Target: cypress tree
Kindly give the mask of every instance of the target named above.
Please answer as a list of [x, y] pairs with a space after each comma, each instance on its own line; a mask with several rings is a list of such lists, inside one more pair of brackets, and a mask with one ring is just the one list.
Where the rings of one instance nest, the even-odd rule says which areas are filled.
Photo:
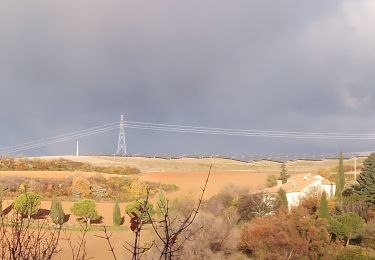
[[342, 196], [342, 192], [344, 188], [345, 184], [345, 178], [343, 160], [343, 154], [344, 153], [340, 152], [339, 163], [338, 170], [336, 178], [336, 197], [340, 199]]
[[339, 180], [338, 175], [336, 178], [336, 185], [335, 196], [337, 199], [341, 199], [342, 197], [342, 189], [343, 189]]
[[282, 180], [283, 185], [285, 183], [287, 183], [287, 179], [290, 177], [287, 171], [285, 163], [284, 162], [281, 166], [281, 170], [279, 180]]
[[121, 214], [119, 205], [117, 201], [116, 202], [113, 209], [113, 224], [116, 226], [120, 226], [121, 224]]
[[343, 189], [345, 185], [345, 176], [344, 169], [343, 158], [343, 154], [344, 153], [340, 152], [339, 165], [338, 169], [338, 173], [340, 184], [342, 188]]
[[278, 198], [280, 207], [288, 207], [288, 202], [286, 194], [286, 191], [282, 189], [279, 189], [278, 194]]
[[372, 153], [369, 157], [364, 160], [363, 165], [363, 169], [357, 180], [358, 184], [355, 188], [356, 192], [364, 198], [368, 204], [370, 204], [374, 205], [375, 203], [375, 153]]
[[53, 223], [59, 226], [63, 224], [65, 215], [62, 206], [61, 201], [55, 198], [54, 197], [51, 204], [50, 217]]
[[160, 186], [157, 201], [157, 203], [156, 212], [159, 217], [161, 217], [166, 213], [167, 201], [163, 190]]
[[321, 198], [318, 212], [318, 216], [321, 218], [324, 218], [329, 219], [330, 217], [328, 206], [327, 195], [325, 191], [323, 191]]

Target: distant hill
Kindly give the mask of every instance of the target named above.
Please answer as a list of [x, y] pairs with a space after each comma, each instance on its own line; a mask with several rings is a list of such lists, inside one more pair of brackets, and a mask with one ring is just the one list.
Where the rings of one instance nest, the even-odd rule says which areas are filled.
[[[251, 162], [248, 163], [235, 160], [218, 158], [189, 158], [169, 159], [157, 158], [135, 157], [92, 156], [50, 156], [37, 158], [48, 160], [62, 158], [69, 160], [87, 163], [97, 166], [130, 166], [140, 169], [142, 173], [157, 172], [206, 172], [212, 162], [214, 172], [246, 172], [269, 173], [279, 174], [281, 163], [277, 162], [264, 160]], [[302, 173], [310, 173], [330, 175], [335, 173], [338, 165], [338, 159], [326, 159], [314, 161], [307, 160], [285, 161], [289, 174]], [[346, 159], [344, 162], [345, 169], [347, 174], [354, 172], [354, 159]], [[359, 157], [357, 160], [357, 170], [360, 171], [364, 157]]]

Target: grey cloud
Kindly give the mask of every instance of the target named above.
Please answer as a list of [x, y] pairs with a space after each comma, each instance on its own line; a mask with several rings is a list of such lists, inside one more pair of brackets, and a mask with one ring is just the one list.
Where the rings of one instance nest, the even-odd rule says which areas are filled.
[[[155, 122], [200, 125], [216, 127], [312, 131], [371, 132], [375, 125], [371, 120], [374, 103], [374, 56], [371, 50], [375, 39], [374, 5], [369, 1], [314, 1], [310, 3], [298, 1], [195, 1], [52, 1], [30, 1], [22, 4], [15, 1], [3, 1], [0, 5], [0, 87], [1, 91], [0, 116], [5, 123], [0, 129], [0, 144], [7, 145], [115, 121], [121, 113], [125, 112], [129, 120]], [[171, 134], [129, 130], [130, 151], [138, 153], [223, 153], [233, 154], [254, 153], [318, 153], [339, 150], [369, 150], [368, 143], [328, 141], [320, 142], [305, 140], [288, 140], [221, 137]], [[116, 132], [81, 141], [88, 152], [109, 153], [114, 149]], [[34, 153], [65, 153], [70, 151], [69, 145], [57, 145]]]

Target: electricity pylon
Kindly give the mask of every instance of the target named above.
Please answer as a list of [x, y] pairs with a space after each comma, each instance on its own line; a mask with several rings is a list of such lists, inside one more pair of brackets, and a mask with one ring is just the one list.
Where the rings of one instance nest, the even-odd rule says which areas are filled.
[[120, 125], [119, 127], [119, 131], [118, 146], [116, 155], [123, 156], [125, 156], [127, 153], [126, 145], [125, 128], [125, 122], [124, 117], [125, 116], [121, 115]]

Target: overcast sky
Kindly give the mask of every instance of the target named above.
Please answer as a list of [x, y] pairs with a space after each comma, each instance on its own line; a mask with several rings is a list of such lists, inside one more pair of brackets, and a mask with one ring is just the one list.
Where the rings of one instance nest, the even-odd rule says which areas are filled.
[[[0, 147], [16, 144], [117, 121], [123, 112], [130, 121], [135, 121], [217, 127], [269, 130], [364, 133], [375, 133], [375, 1], [350, 0], [330, 1], [325, 0], [305, 1], [199, 0], [177, 1], [108, 0], [20, 1], [0, 1]], [[129, 129], [127, 133], [129, 152], [151, 154], [226, 154], [231, 155], [266, 154], [331, 153], [342, 149], [347, 152], [375, 150], [375, 141], [293, 140], [164, 133]], [[86, 153], [110, 153], [116, 151], [117, 131], [81, 139], [81, 152]], [[74, 142], [23, 152], [27, 154], [74, 154]]]

